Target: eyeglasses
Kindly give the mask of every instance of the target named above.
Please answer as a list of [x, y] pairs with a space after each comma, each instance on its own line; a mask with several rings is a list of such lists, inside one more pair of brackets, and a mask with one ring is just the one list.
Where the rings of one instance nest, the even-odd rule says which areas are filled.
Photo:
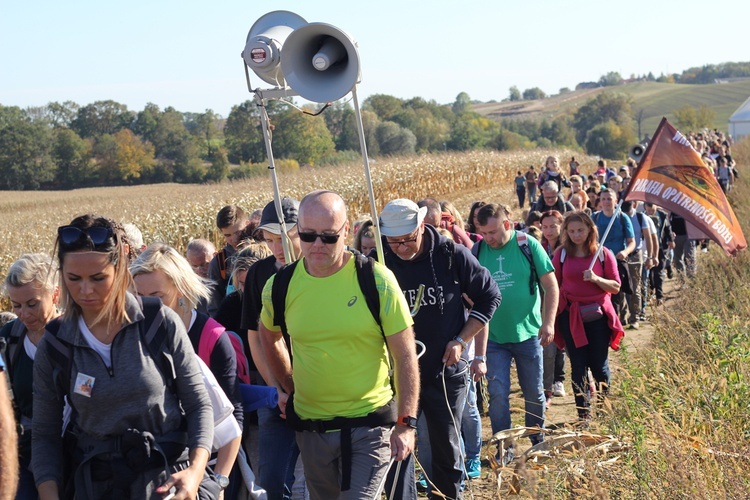
[[87, 245], [94, 251], [97, 247], [103, 245], [108, 242], [109, 238], [113, 236], [112, 229], [108, 227], [96, 226], [83, 229], [73, 226], [62, 226], [58, 228], [58, 239], [60, 244], [65, 246], [82, 245]]
[[419, 238], [419, 234], [418, 234], [413, 238], [412, 238], [404, 240], [394, 241], [387, 239], [387, 243], [392, 246], [392, 247], [397, 248], [402, 245], [406, 246], [407, 245], [411, 243], [415, 243]]
[[320, 237], [322, 244], [335, 244], [339, 239], [342, 231], [346, 225], [346, 220], [341, 228], [334, 233], [323, 233], [297, 231], [300, 239], [303, 243], [314, 243]]

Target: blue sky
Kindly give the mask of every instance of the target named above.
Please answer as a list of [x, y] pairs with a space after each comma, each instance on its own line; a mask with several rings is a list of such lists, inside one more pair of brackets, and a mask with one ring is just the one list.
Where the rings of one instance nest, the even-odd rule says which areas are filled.
[[[747, 39], [750, 2], [740, 0], [688, 1], [663, 0], [617, 2], [580, 0], [511, 2], [502, 0], [416, 2], [388, 0], [361, 2], [339, 0], [254, 2], [249, 1], [137, 0], [122, 3], [86, 0], [50, 1], [2, 1], [0, 22], [0, 104], [27, 107], [69, 99], [83, 105], [110, 98], [138, 111], [150, 102], [184, 111], [202, 112], [209, 108], [226, 117], [232, 106], [251, 98], [246, 86], [241, 55], [250, 26], [261, 16], [273, 10], [291, 10], [311, 22], [325, 22], [346, 31], [358, 42], [362, 75], [359, 91], [360, 101], [377, 92], [404, 98], [419, 96], [448, 104], [462, 91], [481, 101], [505, 99], [512, 84], [523, 90], [537, 85], [549, 94], [599, 77], [610, 70], [621, 74], [675, 72], [709, 63], [750, 60], [750, 43]], [[255, 76], [254, 87], [263, 83]]]

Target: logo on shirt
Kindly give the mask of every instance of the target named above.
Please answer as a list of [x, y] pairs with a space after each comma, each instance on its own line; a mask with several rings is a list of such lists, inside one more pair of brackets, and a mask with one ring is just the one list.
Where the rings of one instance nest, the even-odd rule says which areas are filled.
[[348, 302], [348, 307], [352, 307], [357, 301], [357, 296], [352, 296], [352, 297]]

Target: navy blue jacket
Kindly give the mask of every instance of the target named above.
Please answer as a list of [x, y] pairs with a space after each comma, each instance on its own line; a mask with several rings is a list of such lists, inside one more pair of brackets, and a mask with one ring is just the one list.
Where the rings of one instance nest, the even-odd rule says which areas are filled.
[[[419, 361], [421, 378], [426, 382], [439, 376], [442, 370], [442, 359], [447, 343], [460, 333], [466, 321], [466, 307], [462, 298], [463, 292], [473, 301], [474, 305], [469, 315], [486, 324], [500, 304], [501, 296], [497, 285], [486, 268], [481, 265], [465, 246], [453, 243], [438, 233], [431, 225], [425, 225], [424, 238], [425, 251], [412, 261], [401, 260], [391, 249], [384, 239], [385, 264], [394, 273], [411, 309], [413, 309], [420, 284], [425, 284], [425, 289], [420, 308], [414, 319], [415, 338], [425, 344], [426, 351]], [[452, 259], [446, 250], [452, 243], [454, 248]]]

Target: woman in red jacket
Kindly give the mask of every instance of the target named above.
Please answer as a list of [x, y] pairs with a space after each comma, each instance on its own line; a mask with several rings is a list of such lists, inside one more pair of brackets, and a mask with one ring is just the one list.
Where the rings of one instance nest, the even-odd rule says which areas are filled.
[[598, 394], [606, 396], [610, 380], [610, 373], [608, 365], [608, 350], [610, 346], [616, 350], [623, 333], [623, 328], [611, 301], [611, 296], [619, 291], [620, 281], [615, 258], [611, 251], [603, 247], [600, 256], [596, 258], [592, 269], [589, 268], [598, 248], [598, 236], [596, 227], [590, 217], [582, 212], [569, 212], [565, 217], [561, 231], [562, 245], [554, 254], [553, 263], [560, 290], [560, 297], [554, 342], [560, 347], [565, 347], [571, 362], [572, 381], [579, 418], [586, 419], [590, 418], [589, 403], [584, 390], [588, 386], [587, 369], [590, 369], [600, 389]]

